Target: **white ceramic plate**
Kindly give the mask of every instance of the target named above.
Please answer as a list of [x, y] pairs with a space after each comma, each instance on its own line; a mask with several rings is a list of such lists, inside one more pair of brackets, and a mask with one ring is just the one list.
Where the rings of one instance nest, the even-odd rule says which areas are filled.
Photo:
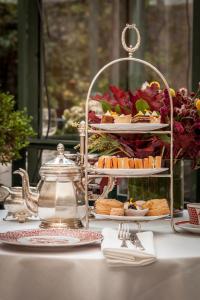
[[188, 232], [199, 234], [200, 234], [200, 225], [194, 225], [189, 223], [189, 221], [180, 221], [175, 223], [176, 227], [184, 230]]
[[97, 129], [113, 131], [150, 131], [160, 129], [168, 126], [168, 124], [158, 123], [116, 123], [118, 124], [112, 123], [101, 123], [99, 124], [90, 124], [90, 126]]
[[122, 169], [116, 168], [118, 169], [110, 168], [93, 168], [89, 170], [92, 171], [93, 171], [98, 174], [113, 175], [133, 175], [140, 176], [151, 175], [163, 172], [168, 170], [168, 168], [155, 168], [149, 169], [151, 168], [146, 169], [142, 168], [143, 169]]
[[0, 233], [0, 242], [11, 245], [23, 246], [38, 247], [69, 247], [80, 246], [84, 245], [93, 244], [101, 241], [103, 237], [100, 233], [87, 230], [59, 229], [32, 229], [34, 230], [12, 231], [7, 232], [3, 233]]
[[170, 215], [153, 216], [121, 216], [109, 215], [97, 214], [94, 212], [92, 212], [96, 219], [110, 220], [123, 221], [133, 221], [138, 222], [153, 221], [155, 220], [164, 218], [169, 216]]

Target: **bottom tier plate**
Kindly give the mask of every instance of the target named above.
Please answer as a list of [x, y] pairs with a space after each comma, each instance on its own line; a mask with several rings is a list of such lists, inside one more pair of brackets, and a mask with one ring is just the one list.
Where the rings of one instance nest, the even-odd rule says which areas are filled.
[[143, 222], [149, 221], [153, 221], [155, 220], [164, 218], [169, 216], [169, 215], [151, 216], [121, 216], [109, 215], [97, 214], [94, 212], [92, 212], [92, 213], [96, 219], [108, 220], [125, 221]]

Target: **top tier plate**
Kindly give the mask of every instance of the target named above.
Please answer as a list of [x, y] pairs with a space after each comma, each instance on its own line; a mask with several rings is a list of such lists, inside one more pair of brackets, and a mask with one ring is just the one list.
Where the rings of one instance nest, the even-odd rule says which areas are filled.
[[158, 123], [102, 123], [98, 124], [90, 124], [91, 127], [94, 128], [102, 130], [117, 131], [136, 131], [140, 132], [147, 131], [151, 131], [163, 128], [168, 126], [168, 124]]

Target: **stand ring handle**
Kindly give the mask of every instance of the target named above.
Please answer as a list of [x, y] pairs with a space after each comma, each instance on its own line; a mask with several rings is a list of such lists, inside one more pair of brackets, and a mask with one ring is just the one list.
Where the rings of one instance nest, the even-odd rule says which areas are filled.
[[[121, 39], [122, 45], [126, 52], [127, 51], [129, 55], [129, 57], [132, 57], [134, 52], [139, 48], [141, 40], [140, 34], [138, 29], [135, 24], [126, 24], [126, 27], [123, 29]], [[127, 30], [128, 29], [132, 29], [136, 31], [137, 37], [137, 41], [135, 46], [134, 47], [131, 45], [128, 47], [125, 40], [125, 34]]]

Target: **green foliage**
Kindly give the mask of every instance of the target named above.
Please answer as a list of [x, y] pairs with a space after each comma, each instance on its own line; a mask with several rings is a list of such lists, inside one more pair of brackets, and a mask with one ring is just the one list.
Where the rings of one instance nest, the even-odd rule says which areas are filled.
[[100, 102], [102, 106], [103, 112], [106, 113], [107, 111], [111, 111], [112, 109], [111, 103], [110, 105], [108, 102], [107, 102], [103, 100], [100, 101]]
[[15, 111], [14, 108], [15, 103], [14, 96], [0, 92], [0, 163], [5, 164], [12, 160], [20, 158], [20, 150], [25, 147], [29, 144], [28, 137], [34, 136], [34, 132], [31, 126], [31, 117], [28, 116], [25, 110], [21, 111]]
[[145, 113], [145, 110], [150, 110], [149, 104], [146, 102], [148, 101], [146, 101], [141, 98], [137, 100], [135, 104], [136, 108], [138, 112], [141, 111], [144, 113]]

